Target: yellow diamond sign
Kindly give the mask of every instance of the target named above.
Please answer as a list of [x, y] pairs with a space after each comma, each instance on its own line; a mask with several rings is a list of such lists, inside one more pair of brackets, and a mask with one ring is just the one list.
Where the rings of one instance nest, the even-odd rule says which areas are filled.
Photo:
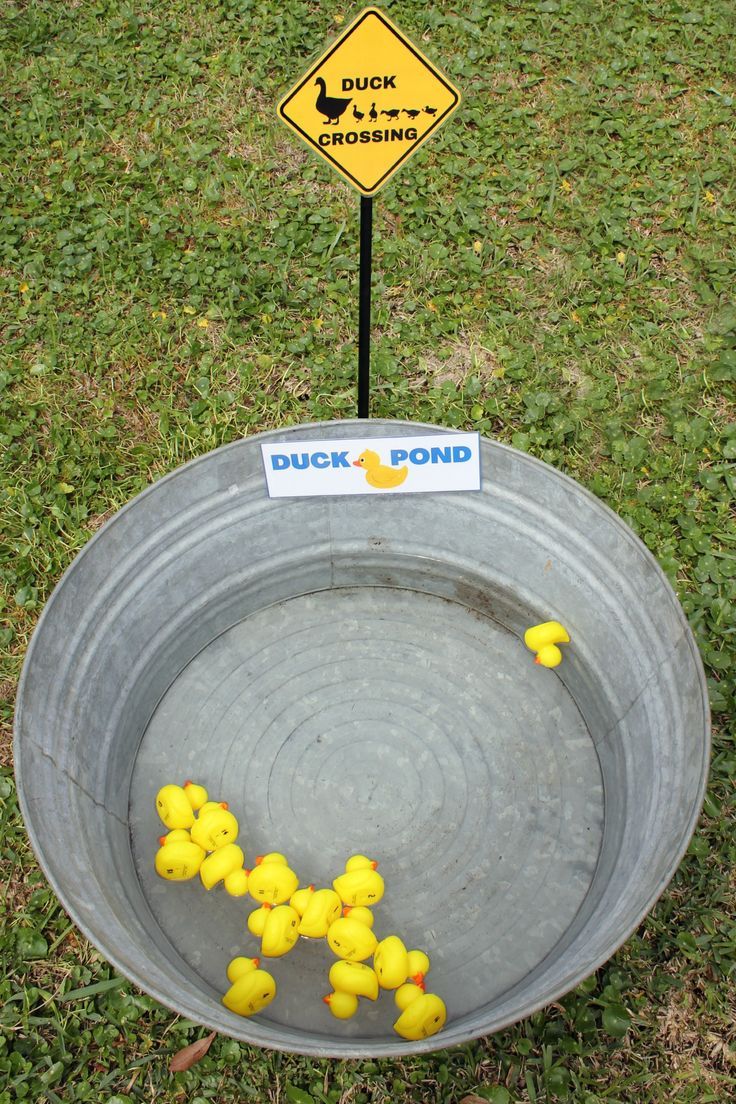
[[374, 195], [400, 166], [438, 129], [460, 103], [460, 94], [450, 82], [381, 11], [367, 7], [277, 105], [281, 119], [365, 196]]

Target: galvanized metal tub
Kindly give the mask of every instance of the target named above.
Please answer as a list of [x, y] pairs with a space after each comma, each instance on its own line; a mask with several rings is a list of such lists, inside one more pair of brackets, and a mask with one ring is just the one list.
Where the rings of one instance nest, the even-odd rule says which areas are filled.
[[[268, 500], [259, 442], [426, 433], [435, 426], [370, 420], [299, 426], [236, 442], [195, 460], [153, 485], [110, 520], [78, 555], [47, 603], [29, 650], [19, 688], [15, 751], [20, 800], [34, 849], [59, 898], [82, 930], [119, 971], [166, 1005], [214, 1029], [260, 1046], [324, 1056], [396, 1055], [450, 1046], [500, 1029], [563, 995], [608, 958], [638, 925], [668, 883], [684, 853], [701, 808], [709, 754], [707, 693], [699, 656], [680, 606], [652, 555], [618, 517], [575, 482], [525, 454], [484, 439], [482, 492]], [[418, 1043], [404, 1042], [391, 1031], [396, 1012], [389, 993], [347, 1022], [334, 1021], [322, 1001], [332, 956], [323, 941], [302, 941], [292, 954], [268, 964], [279, 984], [276, 1001], [254, 1019], [239, 1019], [220, 1004], [229, 958], [258, 951], [245, 926], [251, 905], [195, 883], [164, 883], [152, 869], [160, 826], [153, 806], [158, 786], [189, 777], [199, 780], [238, 814], [247, 860], [268, 849], [284, 851], [303, 882], [327, 885], [355, 850], [379, 859], [387, 891], [376, 911], [376, 929], [431, 954], [429, 988], [445, 998], [450, 1018], [441, 1034]], [[568, 626], [572, 639], [557, 670], [539, 668], [522, 642], [525, 627], [552, 618]]]

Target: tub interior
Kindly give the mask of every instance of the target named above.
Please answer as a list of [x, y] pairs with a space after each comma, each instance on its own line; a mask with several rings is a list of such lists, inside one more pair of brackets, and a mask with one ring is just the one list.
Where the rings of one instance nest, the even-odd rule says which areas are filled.
[[[482, 493], [271, 501], [265, 495], [257, 441], [242, 441], [177, 470], [115, 516], [76, 560], [44, 611], [23, 672], [16, 725], [16, 759], [23, 810], [34, 847], [58, 895], [80, 927], [121, 971], [168, 1006], [217, 1030], [259, 1045], [321, 1055], [394, 1055], [445, 1046], [494, 1031], [563, 994], [605, 960], [637, 925], [676, 869], [697, 819], [707, 768], [707, 701], [699, 658], [680, 607], [654, 559], [614, 514], [561, 474], [511, 449], [485, 441]], [[390, 1031], [395, 1014], [390, 994], [362, 1005], [354, 1021], [336, 1022], [322, 1003], [332, 956], [323, 942], [303, 941], [284, 959], [267, 961], [280, 987], [276, 1002], [256, 1018], [241, 1020], [220, 1005], [229, 958], [258, 951], [245, 923], [252, 904], [191, 883], [165, 883], [152, 870], [160, 827], [152, 799], [160, 785], [189, 777], [202, 782], [237, 814], [247, 861], [269, 850], [284, 851], [304, 884], [329, 885], [351, 852], [378, 858], [387, 893], [376, 909], [376, 933], [396, 935], [431, 954], [430, 988], [445, 998], [450, 1016], [442, 1034], [423, 1043], [404, 1043]], [[557, 670], [539, 668], [522, 642], [525, 627], [552, 618], [564, 622], [573, 637]], [[298, 429], [299, 435], [348, 436], [342, 424]], [[364, 434], [386, 435], [386, 422], [359, 426]]]

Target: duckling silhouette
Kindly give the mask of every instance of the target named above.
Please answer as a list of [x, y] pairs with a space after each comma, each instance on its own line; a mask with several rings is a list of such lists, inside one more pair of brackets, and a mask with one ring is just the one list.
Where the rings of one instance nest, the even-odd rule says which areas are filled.
[[381, 114], [385, 115], [391, 119], [396, 119], [400, 113], [400, 109], [391, 109], [387, 110], [382, 110]]
[[358, 111], [357, 107], [355, 104], [353, 107], [353, 116], [357, 121], [361, 121], [364, 117], [364, 113]]
[[314, 83], [321, 88], [315, 104], [317, 111], [325, 116], [326, 124], [338, 124], [340, 117], [350, 103], [352, 98], [341, 98], [331, 97], [327, 95], [325, 81], [321, 78], [317, 78]]
[[378, 119], [378, 114], [376, 110], [375, 102], [373, 102], [369, 114], [370, 120], [374, 122]]
[[415, 119], [421, 112], [417, 109], [402, 109], [407, 116], [411, 119]]
[[433, 107], [425, 106], [424, 111], [426, 114], [431, 115], [435, 115], [437, 111], [437, 109]]

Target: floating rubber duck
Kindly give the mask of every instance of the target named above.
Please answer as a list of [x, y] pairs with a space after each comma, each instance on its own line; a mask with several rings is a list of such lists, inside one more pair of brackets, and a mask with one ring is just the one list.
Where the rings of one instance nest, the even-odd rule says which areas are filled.
[[246, 895], [248, 890], [248, 876], [244, 868], [234, 870], [226, 876], [223, 883], [226, 891], [230, 896], [238, 898]]
[[374, 1001], [378, 998], [379, 988], [378, 979], [374, 970], [369, 966], [363, 963], [340, 959], [331, 966], [329, 973], [329, 981], [335, 991], [350, 993]]
[[339, 1019], [349, 1019], [354, 1015], [358, 1008], [358, 998], [353, 994], [345, 992], [333, 992], [321, 998], [328, 1006], [332, 1015]]
[[425, 992], [424, 988], [411, 981], [407, 981], [395, 990], [394, 996], [396, 1004], [400, 1011], [404, 1011], [416, 998], [420, 992]]
[[298, 941], [299, 935], [298, 931], [299, 917], [295, 909], [287, 904], [283, 904], [266, 911], [266, 918], [261, 940], [261, 951], [264, 956], [273, 958], [282, 956], [292, 950]]
[[274, 907], [269, 903], [264, 903], [261, 907], [252, 911], [249, 915], [247, 922], [248, 930], [255, 936], [260, 939], [264, 931], [267, 918], [269, 913]]
[[426, 953], [420, 950], [410, 950], [408, 953], [408, 978], [415, 984], [424, 990], [424, 980], [430, 969], [430, 961]]
[[405, 1039], [413, 1041], [427, 1038], [439, 1032], [446, 1022], [447, 1014], [446, 1007], [441, 998], [434, 994], [426, 993], [418, 986], [408, 983], [397, 990], [397, 1003], [401, 1009], [401, 1014], [394, 1024], [394, 1030]]
[[404, 983], [409, 975], [409, 957], [407, 949], [402, 940], [394, 935], [389, 935], [378, 943], [373, 958], [373, 966], [376, 973], [379, 985], [384, 989], [396, 989]]
[[362, 855], [355, 855], [348, 859], [345, 866], [345, 873], [333, 880], [333, 886], [345, 905], [354, 906], [374, 906], [383, 896], [385, 887], [383, 877], [375, 870], [379, 863]]
[[208, 800], [208, 794], [206, 789], [202, 786], [195, 783], [190, 780], [184, 782], [183, 788], [187, 798], [193, 810], [196, 812], [202, 808]]
[[274, 978], [266, 971], [259, 968], [260, 962], [258, 958], [249, 959], [241, 957], [231, 960], [226, 973], [232, 985], [222, 999], [222, 1003], [230, 1010], [241, 1016], [250, 1016], [265, 1008], [276, 996], [276, 984]]
[[295, 908], [300, 917], [303, 917], [311, 897], [315, 893], [315, 888], [313, 884], [297, 889], [288, 901], [291, 907]]
[[377, 939], [369, 927], [365, 924], [352, 916], [346, 917], [340, 917], [331, 924], [327, 933], [327, 939], [331, 949], [338, 957], [352, 961], [360, 962], [370, 957], [374, 952], [377, 945]]
[[379, 489], [387, 489], [396, 487], [403, 483], [408, 474], [408, 466], [394, 468], [381, 463], [380, 456], [374, 450], [366, 449], [361, 454], [357, 460], [353, 462], [353, 466], [361, 468], [365, 471], [367, 483], [372, 486]]
[[159, 789], [156, 795], [155, 802], [158, 814], [168, 829], [190, 829], [195, 822], [195, 815], [192, 807], [183, 788], [174, 784], [168, 784]]
[[350, 916], [354, 919], [356, 919], [365, 924], [372, 929], [374, 924], [374, 916], [371, 910], [365, 906], [346, 906], [343, 907], [342, 913], [345, 917]]
[[165, 836], [160, 837], [159, 841], [160, 847], [156, 854], [154, 863], [156, 871], [163, 878], [173, 881], [184, 881], [195, 877], [199, 871], [205, 856], [204, 850], [192, 842], [188, 832], [184, 830], [173, 830]]
[[340, 898], [334, 890], [325, 888], [317, 890], [311, 895], [306, 908], [300, 920], [298, 931], [300, 935], [310, 938], [321, 938], [325, 937], [330, 926], [340, 915], [342, 906]]
[[535, 663], [550, 668], [558, 667], [562, 660], [562, 652], [556, 645], [560, 643], [566, 643], [570, 641], [570, 636], [566, 629], [557, 621], [550, 621], [528, 628], [524, 635], [524, 642], [531, 651], [536, 652]]
[[205, 858], [199, 870], [200, 878], [205, 889], [209, 891], [221, 881], [225, 880], [229, 875], [243, 870], [244, 854], [241, 848], [236, 844], [228, 844], [215, 850]]
[[225, 808], [219, 806], [206, 812], [202, 810], [191, 828], [192, 840], [207, 851], [214, 851], [226, 845], [234, 843], [237, 838], [239, 830], [238, 822], [232, 813]]
[[207, 800], [200, 808], [198, 811], [198, 815], [200, 819], [205, 815], [212, 811], [221, 809], [228, 810], [229, 806], [227, 802], [219, 802]]
[[256, 865], [253, 870], [248, 872], [248, 891], [253, 898], [260, 903], [281, 904], [289, 900], [298, 888], [298, 877], [289, 867], [285, 856], [279, 853], [270, 853], [256, 858]]

